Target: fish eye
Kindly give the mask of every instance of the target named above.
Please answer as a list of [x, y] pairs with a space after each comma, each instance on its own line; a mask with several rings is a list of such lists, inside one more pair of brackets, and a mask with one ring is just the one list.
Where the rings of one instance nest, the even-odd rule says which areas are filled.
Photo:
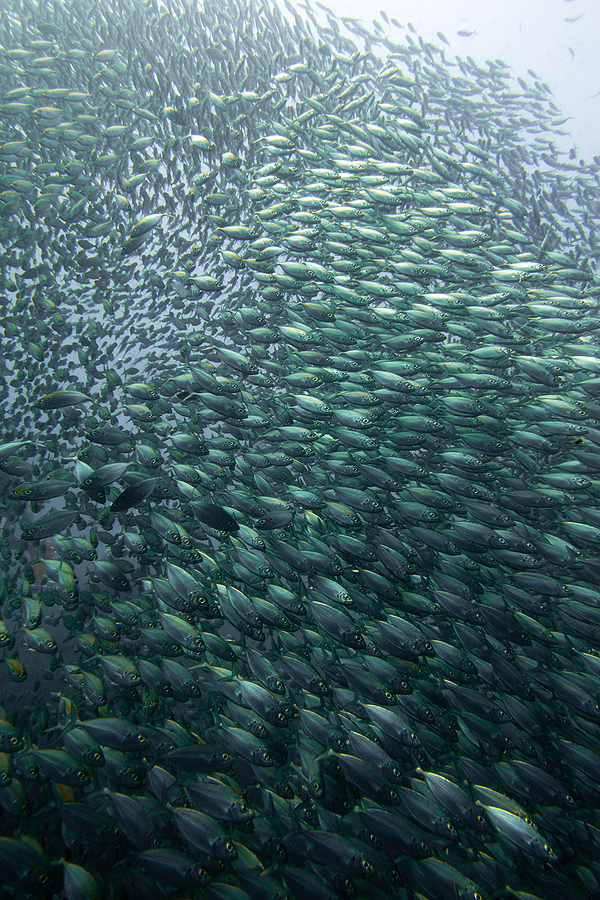
[[234, 851], [235, 849], [234, 845], [232, 842], [228, 842], [225, 846], [226, 851], [230, 853]]
[[76, 774], [78, 779], [83, 781], [87, 779], [87, 774], [83, 771], [79, 770]]
[[393, 698], [392, 692], [386, 691], [384, 695], [385, 699], [390, 700], [394, 699]]
[[570, 804], [574, 803], [574, 798], [570, 795], [566, 794], [565, 797], [566, 802]]

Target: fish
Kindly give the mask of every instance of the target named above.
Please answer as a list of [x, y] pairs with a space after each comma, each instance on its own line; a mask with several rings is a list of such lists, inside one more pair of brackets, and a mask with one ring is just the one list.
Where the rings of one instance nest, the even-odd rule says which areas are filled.
[[0, 862], [10, 895], [111, 898], [198, 893], [211, 898], [389, 896], [572, 898], [597, 897], [598, 771], [599, 513], [598, 177], [600, 157], [587, 162], [565, 142], [568, 120], [539, 74], [478, 56], [475, 31], [462, 27], [457, 36], [472, 39], [473, 56], [457, 55], [443, 32], [432, 39], [381, 11], [369, 24], [308, 0], [208, 0], [200, 7], [174, 0], [52, 4], [7, 0], [0, 23], [0, 234], [1, 325], [0, 546]]
[[34, 541], [48, 538], [65, 530], [72, 524], [77, 517], [77, 511], [70, 511], [66, 510], [58, 512], [51, 512], [31, 522], [22, 521], [21, 535], [24, 540]]
[[195, 502], [193, 508], [195, 516], [204, 524], [214, 529], [231, 533], [237, 531], [239, 527], [233, 516], [232, 516], [225, 510], [212, 503], [200, 502]]
[[152, 478], [145, 478], [131, 485], [120, 492], [111, 505], [111, 511], [119, 512], [139, 505], [153, 493], [159, 480]]
[[81, 404], [92, 399], [80, 392], [71, 390], [59, 391], [45, 395], [36, 400], [34, 405], [43, 410], [55, 410]]

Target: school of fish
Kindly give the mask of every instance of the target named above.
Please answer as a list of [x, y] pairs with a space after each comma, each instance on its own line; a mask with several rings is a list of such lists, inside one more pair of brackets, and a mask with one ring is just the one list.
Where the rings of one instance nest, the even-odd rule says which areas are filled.
[[588, 164], [563, 148], [565, 119], [536, 73], [515, 77], [506, 62], [456, 57], [442, 33], [439, 47], [383, 12], [369, 25], [316, 4], [249, 0], [5, 0], [0, 18], [0, 249], [2, 318], [0, 468], [0, 895], [3, 900], [335, 900], [577, 900], [600, 897], [600, 273], [600, 157]]

